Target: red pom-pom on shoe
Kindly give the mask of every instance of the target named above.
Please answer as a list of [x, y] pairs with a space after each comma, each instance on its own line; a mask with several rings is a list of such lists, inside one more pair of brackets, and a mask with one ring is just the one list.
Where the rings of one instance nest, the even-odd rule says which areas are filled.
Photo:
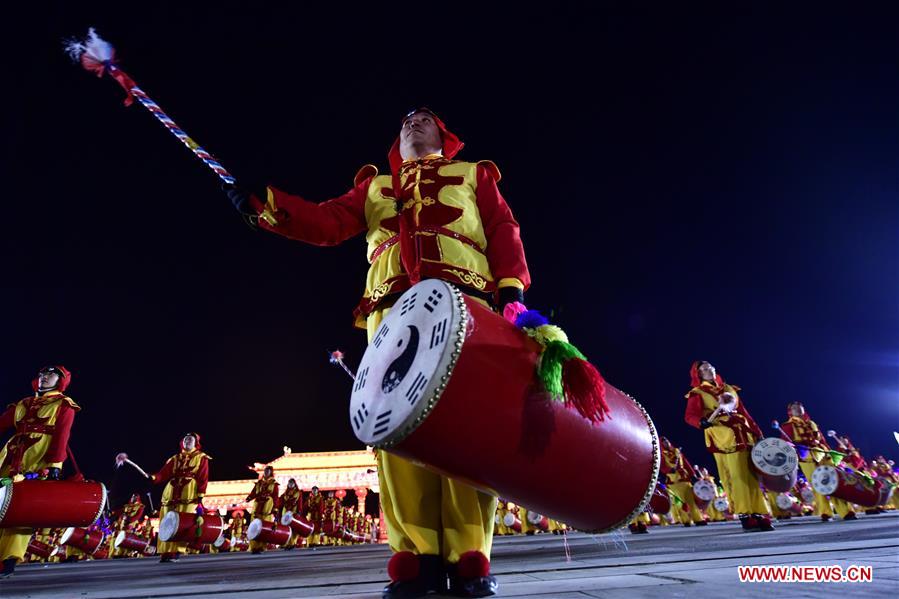
[[417, 578], [420, 570], [418, 556], [408, 551], [394, 553], [390, 559], [387, 566], [388, 577], [394, 582], [404, 582]]
[[479, 578], [488, 576], [490, 571], [490, 566], [488, 558], [482, 553], [477, 551], [470, 551], [462, 554], [457, 565], [457, 571], [459, 576], [463, 578]]

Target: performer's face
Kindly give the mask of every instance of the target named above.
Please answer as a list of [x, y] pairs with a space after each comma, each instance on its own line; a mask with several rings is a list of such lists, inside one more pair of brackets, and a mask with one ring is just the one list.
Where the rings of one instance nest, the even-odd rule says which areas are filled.
[[716, 375], [716, 370], [711, 364], [707, 362], [703, 362], [698, 368], [699, 376], [705, 381], [714, 382]]
[[426, 112], [417, 112], [407, 117], [404, 122], [400, 134], [400, 154], [403, 159], [416, 159], [431, 154], [440, 152], [442, 148], [442, 143], [439, 129], [431, 115]]
[[291, 488], [291, 489], [296, 487], [296, 484], [294, 480], [292, 479], [291, 478], [288, 482], [288, 487]]
[[38, 381], [39, 389], [43, 390], [47, 390], [55, 388], [58, 385], [60, 378], [57, 372], [50, 370], [41, 370], [38, 375]]
[[191, 451], [195, 448], [196, 444], [196, 439], [191, 435], [186, 435], [182, 440], [182, 448], [187, 451]]
[[800, 417], [803, 415], [804, 411], [803, 407], [799, 404], [792, 404], [790, 407], [790, 414], [793, 416]]
[[269, 478], [267, 477], [271, 477], [273, 473], [273, 469], [270, 467], [266, 467], [264, 470], [264, 477]]

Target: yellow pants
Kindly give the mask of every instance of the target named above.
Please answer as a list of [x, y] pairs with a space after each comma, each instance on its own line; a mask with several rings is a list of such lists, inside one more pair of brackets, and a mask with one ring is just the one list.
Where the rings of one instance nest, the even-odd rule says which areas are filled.
[[[814, 514], [819, 516], [824, 515], [833, 516], [834, 512], [830, 499], [826, 496], [820, 494], [812, 487], [815, 499], [814, 509]], [[818, 465], [815, 461], [801, 461], [799, 465], [807, 481], [811, 481], [814, 471]]]
[[[158, 541], [157, 554], [171, 553], [186, 554], [188, 542], [170, 542]], [[160, 508], [159, 517], [160, 523], [165, 515], [171, 511], [176, 511], [184, 513], [191, 518], [195, 514], [198, 503], [192, 503], [190, 504], [179, 504], [177, 510], [170, 506], [164, 506]]]
[[12, 558], [16, 558], [20, 563], [23, 559], [34, 530], [29, 528], [5, 528], [0, 530], [0, 561]]
[[678, 507], [678, 517], [681, 523], [696, 523], [704, 520], [702, 513], [696, 504], [694, 495], [692, 489], [692, 484], [688, 481], [682, 481], [669, 484], [669, 488], [686, 504]]
[[841, 518], [845, 518], [849, 513], [855, 511], [854, 506], [845, 500], [833, 497], [832, 499], [834, 510]]
[[[262, 541], [252, 540], [249, 543], [249, 551], [259, 550], [263, 550], [267, 547], [267, 543]], [[258, 514], [254, 513], [254, 519], [257, 518], [262, 520], [265, 522], [274, 522], [274, 517], [272, 513], [264, 514]]]
[[760, 487], [759, 482], [752, 468], [748, 451], [739, 451], [727, 454], [713, 453], [719, 473], [718, 479], [722, 484], [730, 501], [731, 511], [735, 514], [771, 514]]

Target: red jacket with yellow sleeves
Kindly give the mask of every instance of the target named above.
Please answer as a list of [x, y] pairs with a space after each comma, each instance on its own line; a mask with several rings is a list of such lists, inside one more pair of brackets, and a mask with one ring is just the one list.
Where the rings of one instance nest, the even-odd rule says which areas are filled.
[[403, 162], [395, 179], [389, 175], [378, 175], [375, 167], [368, 165], [357, 174], [354, 187], [342, 196], [322, 203], [314, 203], [269, 187], [264, 205], [254, 198], [254, 205], [261, 216], [259, 223], [262, 228], [289, 238], [323, 246], [335, 245], [361, 233], [366, 233], [368, 259], [370, 266], [363, 296], [355, 311], [356, 325], [362, 327], [368, 315], [423, 279], [434, 278], [445, 280], [474, 295], [489, 299], [499, 287], [512, 286], [528, 289], [530, 279], [517, 223], [497, 187], [500, 176], [497, 166], [487, 161], [475, 163], [450, 160], [437, 154], [419, 160]]

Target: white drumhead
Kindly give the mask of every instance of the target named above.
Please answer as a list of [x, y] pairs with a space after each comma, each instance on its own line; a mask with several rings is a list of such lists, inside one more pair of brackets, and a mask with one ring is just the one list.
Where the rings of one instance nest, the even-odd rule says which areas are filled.
[[815, 491], [822, 495], [831, 495], [839, 487], [839, 475], [836, 468], [832, 466], [825, 465], [817, 467], [813, 473], [811, 482]]
[[293, 512], [287, 510], [281, 517], [280, 522], [282, 525], [289, 526], [293, 519]]
[[752, 448], [751, 457], [754, 464], [760, 471], [772, 476], [779, 476], [788, 475], [797, 470], [798, 464], [798, 457], [793, 446], [781, 439], [774, 437], [770, 437], [761, 440]]
[[718, 511], [723, 513], [729, 510], [729, 503], [726, 497], [718, 497], [713, 501], [713, 505]]
[[155, 555], [157, 549], [156, 546], [151, 545], [147, 545], [144, 550], [144, 554], [147, 555]]
[[814, 492], [811, 488], [807, 487], [803, 487], [800, 492], [801, 497], [804, 502], [810, 504], [815, 503], [815, 497]]
[[165, 515], [159, 524], [158, 537], [160, 541], [168, 541], [175, 536], [179, 528], [180, 518], [179, 513], [175, 511], [171, 511]]
[[704, 480], [700, 480], [693, 484], [693, 491], [695, 496], [702, 501], [712, 501], [716, 495], [716, 488], [710, 481]]
[[367, 445], [384, 448], [398, 443], [420, 424], [437, 402], [451, 374], [464, 342], [468, 311], [460, 292], [443, 281], [431, 279], [419, 283], [402, 294], [378, 328], [359, 365], [351, 397], [350, 408], [351, 425], [358, 439]]
[[52, 557], [56, 555], [60, 550], [61, 547], [57, 545], [52, 548], [50, 552], [50, 557]]
[[775, 501], [779, 509], [786, 511], [791, 509], [795, 501], [794, 497], [787, 493], [781, 493], [777, 495], [777, 496]]
[[60, 545], [65, 544], [71, 537], [75, 530], [75, 527], [70, 527], [65, 530], [61, 536], [59, 541]]
[[515, 523], [516, 519], [515, 515], [509, 512], [503, 516], [503, 521], [504, 525], [508, 527], [512, 527]]
[[527, 519], [529, 523], [533, 524], [537, 524], [544, 518], [541, 514], [534, 512], [528, 511], [527, 515]]
[[123, 530], [118, 533], [115, 538], [114, 543], [114, 548], [118, 548], [127, 536], [126, 532]]
[[217, 548], [221, 547], [224, 543], [226, 539], [226, 538], [223, 533], [214, 541], [213, 546]]
[[253, 540], [259, 535], [263, 528], [263, 522], [260, 518], [255, 518], [250, 524], [247, 529], [247, 540]]

